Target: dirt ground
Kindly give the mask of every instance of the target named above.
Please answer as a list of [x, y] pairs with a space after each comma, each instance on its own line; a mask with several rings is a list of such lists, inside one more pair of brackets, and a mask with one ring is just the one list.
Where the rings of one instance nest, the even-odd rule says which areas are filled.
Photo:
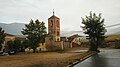
[[0, 56], [0, 67], [65, 67], [70, 63], [76, 61], [76, 59], [79, 59], [84, 57], [92, 53], [65, 53], [51, 52], [47, 52], [45, 53], [36, 53], [26, 54], [20, 55], [6, 56]]

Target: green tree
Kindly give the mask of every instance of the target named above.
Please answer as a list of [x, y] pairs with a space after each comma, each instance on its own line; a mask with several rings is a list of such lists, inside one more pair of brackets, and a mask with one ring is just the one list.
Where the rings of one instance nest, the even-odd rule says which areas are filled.
[[7, 43], [7, 47], [9, 51], [14, 51], [14, 46], [13, 41], [8, 41]]
[[27, 39], [23, 41], [22, 44], [22, 48], [26, 49], [27, 48], [28, 48], [30, 43], [29, 40], [28, 41]]
[[90, 42], [90, 49], [88, 50], [93, 51], [98, 51], [99, 53], [98, 46], [102, 44], [101, 43], [104, 39], [104, 35], [106, 31], [104, 23], [104, 19], [102, 17], [101, 19], [101, 14], [98, 15], [98, 16], [94, 13], [90, 12], [90, 15], [85, 17], [86, 18], [82, 18], [82, 24], [84, 24], [84, 26], [82, 26], [82, 30], [83, 29], [85, 34], [89, 34], [88, 35], [89, 38], [88, 38]]
[[24, 31], [21, 31], [23, 35], [26, 35], [30, 43], [29, 46], [33, 49], [33, 53], [36, 52], [36, 47], [38, 47], [38, 44], [43, 42], [44, 39], [46, 34], [46, 30], [45, 23], [43, 22], [38, 21], [40, 20], [36, 20], [35, 23], [32, 19], [29, 24], [26, 24], [24, 29], [22, 30]]
[[20, 51], [21, 45], [21, 41], [19, 40], [15, 40], [13, 41], [9, 41], [7, 42], [8, 50], [11, 51], [15, 51], [13, 52], [18, 53]]
[[5, 35], [4, 31], [0, 26], [0, 51], [2, 47], [2, 45], [5, 39]]
[[16, 40], [13, 41], [14, 46], [13, 46], [15, 53], [18, 53], [20, 50], [22, 44], [21, 41], [16, 39]]

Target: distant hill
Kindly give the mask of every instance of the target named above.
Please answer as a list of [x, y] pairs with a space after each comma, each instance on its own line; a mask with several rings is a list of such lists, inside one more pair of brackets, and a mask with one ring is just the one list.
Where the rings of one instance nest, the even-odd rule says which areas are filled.
[[106, 35], [113, 35], [120, 34], [120, 27], [115, 28], [109, 29], [108, 28]]
[[107, 38], [104, 39], [107, 41], [112, 41], [116, 39], [120, 39], [120, 34], [115, 34], [113, 35], [108, 35]]
[[[23, 27], [24, 29], [25, 25], [24, 23], [12, 23], [10, 24], [0, 23], [0, 27], [2, 27], [5, 31], [7, 33], [15, 35], [22, 35], [21, 31]], [[61, 30], [61, 36], [70, 36], [76, 34], [78, 34], [82, 36], [86, 36], [85, 35], [82, 31], [71, 31]], [[109, 35], [120, 34], [120, 27], [116, 27], [118, 28], [111, 28], [113, 29], [110, 28], [108, 29], [106, 35]]]
[[[61, 31], [61, 36], [70, 36], [74, 34], [78, 34], [82, 36], [87, 36], [82, 32], [84, 31]], [[118, 28], [111, 28], [107, 29], [107, 31], [105, 35], [115, 35], [120, 34], [120, 27], [116, 27]]]
[[22, 35], [21, 31], [22, 29], [22, 27], [23, 29], [25, 25], [23, 24], [25, 23], [12, 23], [10, 24], [0, 23], [0, 27], [2, 27], [5, 31], [7, 33], [17, 35]]
[[68, 37], [72, 35], [77, 34], [82, 36], [86, 36], [85, 35], [82, 31], [61, 31], [61, 36], [67, 36]]

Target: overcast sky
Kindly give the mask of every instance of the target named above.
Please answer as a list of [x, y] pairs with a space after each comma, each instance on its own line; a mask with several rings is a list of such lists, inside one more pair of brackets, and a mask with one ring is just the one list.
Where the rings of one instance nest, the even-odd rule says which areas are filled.
[[27, 23], [31, 20], [29, 19], [38, 19], [45, 22], [47, 27], [47, 25], [48, 21], [47, 21], [50, 16], [52, 16], [52, 12], [54, 8], [55, 12], [55, 15], [60, 18], [61, 22], [61, 29], [64, 30], [68, 30], [68, 31], [72, 30], [76, 30], [78, 31], [82, 29], [80, 29], [81, 21], [81, 17], [85, 17], [85, 15], [89, 15], [90, 10], [91, 11], [94, 12], [98, 14], [98, 13], [102, 13], [102, 17], [105, 18], [105, 22], [106, 26], [114, 24], [120, 23], [120, 0], [0, 0], [0, 23]]

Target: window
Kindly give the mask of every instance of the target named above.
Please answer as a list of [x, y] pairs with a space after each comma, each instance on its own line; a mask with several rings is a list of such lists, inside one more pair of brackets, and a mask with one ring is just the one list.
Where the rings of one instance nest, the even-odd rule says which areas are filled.
[[50, 21], [53, 22], [53, 20]]
[[58, 30], [57, 32], [57, 36], [60, 36], [60, 34]]
[[57, 41], [59, 41], [59, 38], [57, 38]]
[[53, 27], [53, 20], [51, 20], [50, 25], [50, 27]]

